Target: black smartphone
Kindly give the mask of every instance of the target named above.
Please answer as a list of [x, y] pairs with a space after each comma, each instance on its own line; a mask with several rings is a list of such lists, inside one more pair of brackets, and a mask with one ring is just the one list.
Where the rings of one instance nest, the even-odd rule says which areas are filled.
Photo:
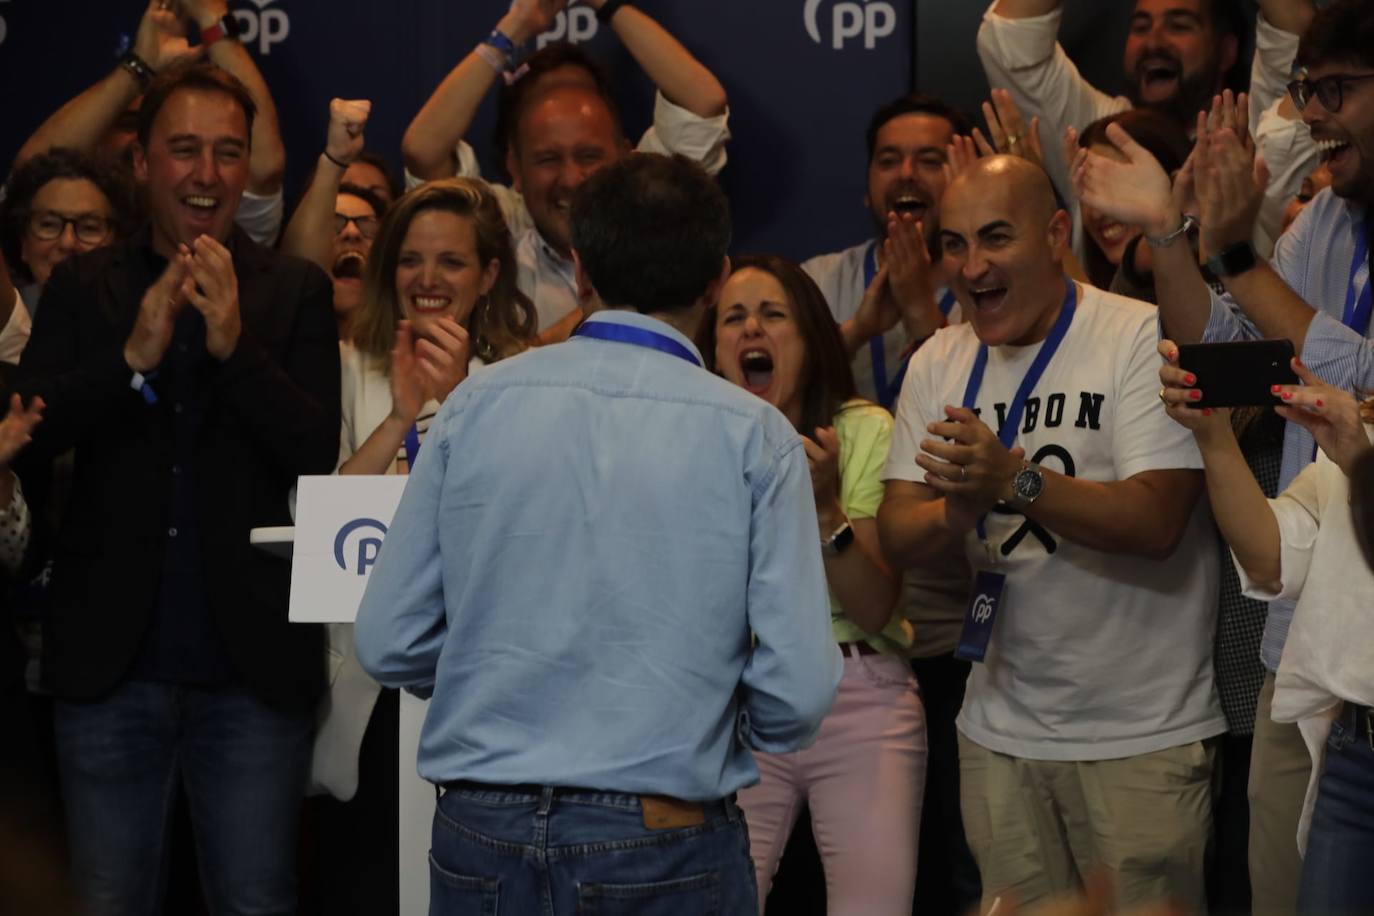
[[1273, 406], [1280, 403], [1271, 390], [1273, 385], [1295, 385], [1300, 383], [1290, 365], [1295, 353], [1292, 342], [1286, 339], [1190, 344], [1180, 344], [1179, 349], [1179, 366], [1197, 377], [1196, 388], [1202, 392], [1202, 399], [1189, 405], [1196, 408], [1211, 407]]

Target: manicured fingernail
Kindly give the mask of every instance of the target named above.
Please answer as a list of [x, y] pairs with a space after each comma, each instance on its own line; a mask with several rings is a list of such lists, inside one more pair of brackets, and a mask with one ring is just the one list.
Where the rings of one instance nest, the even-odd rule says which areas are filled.
[[1197, 380], [1195, 375], [1191, 373], [1185, 374], [1185, 383], [1190, 386], [1195, 385]]
[[1203, 408], [1201, 413], [1205, 416], [1209, 416], [1213, 413], [1211, 408]]
[[1290, 400], [1293, 396], [1291, 392], [1284, 392], [1281, 396], [1284, 401]]
[[1168, 360], [1173, 361], [1178, 358], [1178, 350], [1174, 350], [1169, 353]]
[[1202, 392], [1199, 390], [1193, 390], [1189, 392], [1189, 399], [1195, 401], [1202, 399]]
[[1315, 403], [1316, 407], [1320, 407], [1324, 406], [1322, 400], [1318, 399]]
[[1279, 384], [1275, 384], [1271, 386], [1271, 393], [1277, 394], [1280, 393], [1281, 386]]

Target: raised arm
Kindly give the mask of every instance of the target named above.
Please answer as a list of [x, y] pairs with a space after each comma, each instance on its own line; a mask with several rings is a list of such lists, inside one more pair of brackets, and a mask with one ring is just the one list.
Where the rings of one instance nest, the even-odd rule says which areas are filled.
[[[670, 102], [703, 118], [715, 117], [725, 113], [728, 104], [726, 92], [714, 74], [693, 57], [684, 46], [656, 21], [635, 7], [627, 5], [621, 7], [611, 16], [610, 25], [631, 55], [658, 89]], [[588, 0], [589, 4], [599, 10], [607, 0]]]
[[[143, 90], [140, 81], [131, 70], [122, 65], [65, 104], [46, 120], [22, 146], [15, 158], [16, 167], [33, 157], [58, 147], [89, 151], [95, 147]], [[150, 0], [140, 21], [135, 37], [133, 53], [153, 71], [158, 72], [182, 60], [203, 54], [203, 48], [192, 48], [187, 42], [184, 21], [176, 12], [163, 8], [160, 0]]]
[[[210, 44], [207, 52], [210, 60], [242, 82], [252, 98], [257, 110], [251, 137], [252, 144], [248, 190], [258, 195], [269, 195], [281, 190], [286, 160], [277, 112], [269, 89], [258, 68], [245, 48], [237, 40], [221, 39]], [[182, 6], [202, 31], [212, 27], [228, 14], [227, 0], [180, 0]]]
[[325, 149], [319, 158], [311, 180], [282, 238], [281, 251], [313, 261], [328, 273], [332, 268], [334, 231], [333, 216], [340, 185], [346, 168], [362, 153], [364, 145], [364, 129], [370, 113], [371, 101], [333, 99], [330, 104], [330, 118]]
[[[423, 180], [450, 177], [456, 173], [455, 150], [465, 135], [484, 97], [498, 79], [497, 65], [505, 66], [506, 57], [494, 47], [483, 43], [468, 54], [444, 79], [409, 125], [402, 139], [402, 151], [406, 169], [413, 175]], [[516, 0], [494, 28], [517, 48], [550, 27], [559, 12], [565, 9], [568, 0]]]
[[1057, 10], [1061, 5], [1061, 0], [998, 0], [994, 6], [993, 11], [1004, 18], [1013, 19], [1027, 18], [1044, 15]]

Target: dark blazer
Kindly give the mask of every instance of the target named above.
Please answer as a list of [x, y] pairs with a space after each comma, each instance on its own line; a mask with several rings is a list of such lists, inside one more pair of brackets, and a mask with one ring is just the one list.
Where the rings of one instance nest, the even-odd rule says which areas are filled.
[[[52, 272], [15, 385], [24, 396], [41, 395], [48, 405], [19, 469], [39, 477], [55, 456], [75, 448], [71, 496], [54, 547], [51, 612], [44, 636], [44, 668], [50, 688], [61, 698], [94, 700], [119, 685], [134, 661], [159, 596], [171, 503], [174, 406], [163, 399], [151, 405], [131, 385], [132, 373], [122, 356], [144, 294], [157, 275], [149, 262], [147, 229], [128, 241], [69, 260]], [[319, 267], [263, 249], [237, 229], [230, 242], [238, 280], [242, 333], [234, 354], [211, 369], [209, 398], [194, 454], [194, 495], [204, 559], [205, 589], [213, 622], [238, 678], [262, 700], [287, 713], [310, 711], [325, 683], [323, 632], [320, 627], [287, 623], [290, 563], [250, 546], [249, 532], [253, 527], [291, 524], [287, 494], [300, 474], [330, 474], [337, 460], [340, 423], [340, 373], [331, 284]]]

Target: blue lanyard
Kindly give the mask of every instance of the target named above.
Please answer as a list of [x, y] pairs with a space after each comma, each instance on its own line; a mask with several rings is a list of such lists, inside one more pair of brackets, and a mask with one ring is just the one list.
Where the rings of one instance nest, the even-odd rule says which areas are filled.
[[[1368, 222], [1358, 225], [1355, 231], [1355, 248], [1342, 319], [1343, 323], [1362, 336], [1367, 336], [1374, 303], [1372, 296], [1374, 289], [1374, 283], [1368, 273], [1369, 247], [1369, 227]], [[1357, 285], [1357, 279], [1362, 267], [1366, 268], [1366, 275], [1362, 288]]]
[[633, 326], [604, 322], [588, 321], [583, 323], [573, 332], [573, 336], [584, 337], [645, 347], [663, 352], [685, 360], [699, 367], [703, 364], [692, 351], [677, 340], [657, 332]]
[[[1026, 402], [1067, 334], [1076, 308], [1076, 283], [1065, 276], [1067, 290], [1059, 315], [1022, 381], [1015, 394], [1004, 422], [998, 432], [999, 440], [1009, 450], [1014, 444]], [[975, 408], [989, 356], [989, 348], [983, 343], [979, 348], [964, 394], [963, 407], [970, 409]], [[984, 519], [980, 519], [976, 528], [980, 539], [987, 541]]]
[[[870, 339], [869, 345], [875, 388], [875, 395], [880, 405], [890, 411], [900, 392], [909, 361], [910, 356], [903, 360], [891, 382], [889, 384], [886, 369], [885, 341], [883, 335], [879, 334]], [[870, 243], [865, 259], [864, 272], [864, 293], [870, 288], [878, 270], [877, 255], [877, 240]], [[956, 296], [948, 289], [937, 305], [942, 314], [947, 317], [955, 304]]]
[[417, 425], [412, 424], [404, 439], [404, 447], [407, 458], [407, 473], [414, 470], [420, 444]]

